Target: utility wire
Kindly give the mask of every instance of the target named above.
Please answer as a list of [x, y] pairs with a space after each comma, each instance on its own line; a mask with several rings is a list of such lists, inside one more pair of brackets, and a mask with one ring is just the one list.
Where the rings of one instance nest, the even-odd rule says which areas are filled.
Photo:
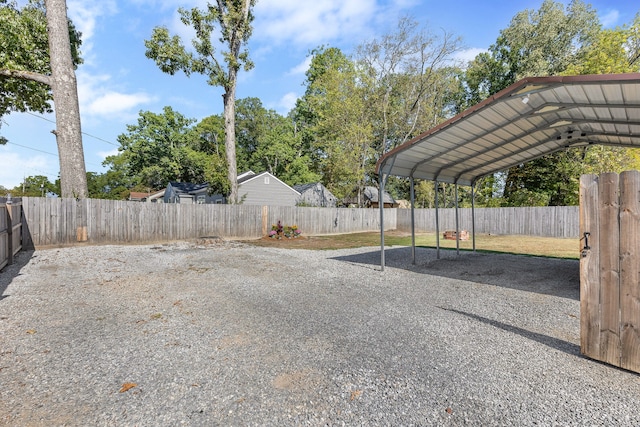
[[[81, 132], [82, 134], [98, 140], [105, 143], [118, 147], [121, 145], [117, 144], [99, 137], [95, 136], [85, 132]], [[51, 123], [55, 124], [55, 121], [49, 119], [31, 112], [27, 111], [26, 113], [33, 116], [41, 119]]]
[[[59, 158], [59, 155], [57, 154], [42, 150], [30, 147], [16, 143], [9, 141], [5, 144], [18, 146], [20, 147], [31, 150], [54, 156], [58, 158]], [[94, 163], [90, 163], [86, 162], [87, 165], [102, 167], [102, 165], [98, 165]]]

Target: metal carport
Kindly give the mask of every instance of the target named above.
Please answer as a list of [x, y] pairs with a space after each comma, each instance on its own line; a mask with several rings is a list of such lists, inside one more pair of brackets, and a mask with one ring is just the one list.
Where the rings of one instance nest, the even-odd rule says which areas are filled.
[[[376, 166], [382, 193], [388, 176], [392, 175], [411, 178], [412, 255], [415, 263], [415, 249], [414, 198], [413, 183], [415, 178], [455, 184], [457, 210], [457, 185], [472, 186], [472, 192], [478, 179], [566, 148], [596, 144], [632, 147], [640, 147], [640, 73], [622, 74], [538, 77], [523, 79], [452, 118], [388, 152], [379, 159]], [[384, 269], [384, 210], [380, 208], [381, 232], [381, 268]], [[475, 231], [472, 226], [475, 250]], [[436, 214], [436, 232], [439, 233]]]

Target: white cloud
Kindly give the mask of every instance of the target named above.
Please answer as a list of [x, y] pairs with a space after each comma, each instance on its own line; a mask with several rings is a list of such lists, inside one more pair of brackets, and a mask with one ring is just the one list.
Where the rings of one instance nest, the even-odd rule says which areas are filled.
[[464, 66], [469, 62], [475, 59], [477, 55], [483, 52], [487, 52], [487, 49], [479, 48], [470, 48], [456, 52], [453, 56], [454, 61], [458, 61], [463, 63]]
[[312, 2], [302, 2], [298, 0], [259, 0], [255, 7], [255, 28], [256, 38], [269, 40], [274, 44], [291, 43], [302, 45], [313, 45], [340, 38], [347, 38], [366, 32], [368, 23], [373, 19], [380, 8], [375, 0], [316, 0]]
[[311, 64], [312, 58], [311, 56], [307, 56], [304, 60], [303, 62], [292, 68], [286, 74], [290, 76], [295, 75], [302, 75], [306, 73], [308, 71]]
[[[47, 176], [50, 182], [54, 182], [57, 177], [58, 164], [56, 160], [52, 155], [50, 159], [43, 155], [27, 155], [13, 151], [12, 146], [9, 144], [5, 146], [0, 146], [0, 156], [3, 160], [3, 166], [0, 170], [0, 184], [6, 188], [11, 189], [21, 184], [24, 177], [29, 176], [42, 175]], [[3, 198], [5, 194], [0, 194]]]
[[100, 157], [103, 162], [106, 158], [106, 157], [118, 155], [120, 153], [117, 148], [112, 149], [114, 150], [104, 151], [99, 151], [96, 153], [98, 157]]
[[618, 23], [620, 16], [620, 14], [618, 10], [610, 10], [605, 14], [600, 16], [600, 20], [603, 27], [608, 28], [613, 27]]
[[86, 63], [92, 63], [92, 56], [93, 44], [92, 39], [94, 35], [97, 21], [101, 16], [114, 14], [118, 11], [114, 0], [104, 0], [97, 2], [90, 2], [79, 0], [70, 0], [67, 2], [68, 8], [68, 14], [75, 26], [82, 34], [82, 43], [81, 48], [82, 54]]
[[278, 104], [279, 108], [278, 109], [281, 114], [286, 114], [292, 110], [295, 107], [298, 96], [295, 92], [289, 92], [283, 96], [280, 100]]
[[138, 93], [127, 94], [110, 91], [108, 91], [95, 98], [89, 103], [84, 111], [93, 115], [116, 115], [124, 112], [128, 112], [138, 106], [152, 101], [152, 97], [142, 92]]
[[155, 101], [154, 97], [144, 92], [127, 93], [111, 86], [111, 76], [105, 74], [99, 75], [91, 75], [86, 73], [78, 72], [78, 88], [81, 114], [93, 116], [124, 116], [128, 117], [132, 112], [140, 106]]

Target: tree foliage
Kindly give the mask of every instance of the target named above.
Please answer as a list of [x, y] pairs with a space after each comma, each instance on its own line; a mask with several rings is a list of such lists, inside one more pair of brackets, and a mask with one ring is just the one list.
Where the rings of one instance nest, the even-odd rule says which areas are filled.
[[228, 188], [226, 181], [219, 171], [224, 170], [224, 160], [220, 153], [202, 151], [202, 147], [209, 143], [204, 133], [198, 131], [203, 129], [192, 126], [196, 120], [187, 118], [170, 107], [165, 107], [162, 113], [158, 114], [147, 111], [141, 112], [136, 125], [127, 125], [127, 132], [118, 136], [120, 146], [118, 155], [108, 157], [105, 162], [113, 172], [118, 172], [125, 177], [130, 177], [129, 186], [142, 186], [145, 190], [163, 189], [170, 181], [205, 183], [210, 183], [212, 191], [225, 193]]
[[[0, 118], [13, 111], [53, 112], [50, 103], [53, 99], [49, 79], [51, 74], [46, 15], [43, 0], [29, 0], [25, 7], [19, 8], [15, 0], [1, 0], [0, 5]], [[69, 20], [69, 27], [70, 45], [73, 61], [76, 66], [82, 62], [79, 50], [81, 43], [81, 35]]]
[[80, 36], [68, 19], [65, 0], [30, 0], [24, 8], [19, 9], [16, 2], [3, 0], [0, 13], [0, 117], [12, 111], [29, 111], [50, 112], [52, 98], [56, 104], [56, 138], [60, 163], [61, 191], [63, 197], [83, 198], [87, 196], [87, 186], [75, 71], [75, 67], [80, 62], [79, 55]]

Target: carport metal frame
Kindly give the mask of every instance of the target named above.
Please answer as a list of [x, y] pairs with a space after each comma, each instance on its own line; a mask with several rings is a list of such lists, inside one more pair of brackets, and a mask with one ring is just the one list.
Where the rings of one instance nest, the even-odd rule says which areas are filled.
[[[472, 186], [472, 230], [473, 248], [475, 252], [475, 186], [480, 178], [564, 149], [596, 144], [627, 147], [640, 147], [640, 73], [621, 74], [537, 77], [523, 79], [437, 126], [388, 152], [379, 159], [375, 168], [379, 178], [380, 201], [389, 175], [409, 177], [411, 196], [412, 257], [415, 265], [414, 178], [429, 180], [436, 182], [436, 242], [438, 259], [440, 255], [437, 187], [440, 182], [455, 184], [456, 236], [459, 235], [458, 198], [458, 185]], [[384, 243], [384, 206], [380, 203], [381, 269], [385, 268]], [[459, 239], [455, 246], [459, 254]]]

